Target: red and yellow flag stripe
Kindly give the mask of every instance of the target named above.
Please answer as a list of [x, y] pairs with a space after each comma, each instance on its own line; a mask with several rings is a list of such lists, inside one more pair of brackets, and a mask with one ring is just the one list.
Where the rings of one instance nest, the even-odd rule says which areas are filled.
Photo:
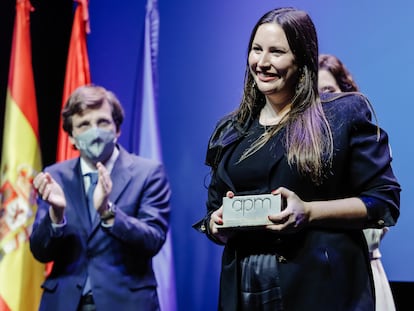
[[15, 311], [34, 311], [38, 309], [41, 293], [41, 284], [44, 279], [45, 267], [34, 259], [29, 248], [29, 237], [37, 207], [36, 202], [36, 196], [32, 184], [33, 177], [41, 168], [41, 154], [39, 144], [38, 121], [31, 54], [30, 27], [30, 12], [32, 8], [29, 0], [16, 0], [16, 14], [13, 37], [4, 123], [0, 187], [1, 202], [0, 211], [0, 310]]

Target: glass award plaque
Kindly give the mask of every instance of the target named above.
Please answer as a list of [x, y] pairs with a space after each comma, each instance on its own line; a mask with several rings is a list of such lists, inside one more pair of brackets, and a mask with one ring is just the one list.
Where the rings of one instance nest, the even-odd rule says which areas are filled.
[[281, 195], [266, 194], [262, 195], [233, 196], [233, 198], [223, 197], [223, 224], [220, 228], [250, 227], [253, 226], [263, 226], [273, 223], [268, 219], [268, 215], [273, 214], [278, 214], [281, 210]]

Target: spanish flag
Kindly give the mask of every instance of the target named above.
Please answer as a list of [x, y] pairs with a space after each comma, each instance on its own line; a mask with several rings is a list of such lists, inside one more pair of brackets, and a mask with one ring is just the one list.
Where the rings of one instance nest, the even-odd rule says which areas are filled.
[[[62, 109], [70, 95], [77, 87], [91, 83], [88, 55], [86, 40], [86, 34], [90, 32], [88, 8], [88, 0], [74, 0], [77, 4], [73, 22], [72, 30], [68, 53], [65, 78], [63, 96]], [[73, 148], [68, 138], [67, 133], [63, 131], [62, 124], [62, 118], [60, 118], [60, 122], [58, 138], [57, 154], [56, 159], [58, 162], [79, 156], [79, 152]]]
[[0, 311], [21, 311], [38, 310], [41, 293], [41, 284], [44, 279], [45, 266], [34, 259], [29, 248], [29, 237], [37, 208], [36, 201], [36, 194], [32, 185], [33, 178], [41, 168], [41, 156], [39, 144], [38, 121], [31, 55], [30, 28], [30, 13], [32, 9], [29, 0], [16, 0], [16, 13], [12, 44], [7, 94], [6, 99], [0, 180]]

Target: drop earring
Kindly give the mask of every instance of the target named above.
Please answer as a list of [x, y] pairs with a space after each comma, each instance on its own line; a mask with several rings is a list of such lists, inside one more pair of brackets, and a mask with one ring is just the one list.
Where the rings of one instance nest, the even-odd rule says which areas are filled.
[[298, 82], [296, 86], [296, 92], [297, 92], [303, 88], [305, 83], [305, 74], [302, 72], [299, 79], [298, 78]]

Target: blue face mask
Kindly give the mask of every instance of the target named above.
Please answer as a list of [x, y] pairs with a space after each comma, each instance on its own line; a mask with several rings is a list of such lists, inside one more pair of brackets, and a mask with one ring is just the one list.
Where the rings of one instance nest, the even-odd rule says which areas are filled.
[[80, 150], [81, 155], [85, 157], [94, 163], [106, 161], [111, 155], [114, 149], [116, 141], [116, 137], [113, 131], [101, 129], [102, 128], [93, 127], [82, 133], [74, 137], [76, 147]]

